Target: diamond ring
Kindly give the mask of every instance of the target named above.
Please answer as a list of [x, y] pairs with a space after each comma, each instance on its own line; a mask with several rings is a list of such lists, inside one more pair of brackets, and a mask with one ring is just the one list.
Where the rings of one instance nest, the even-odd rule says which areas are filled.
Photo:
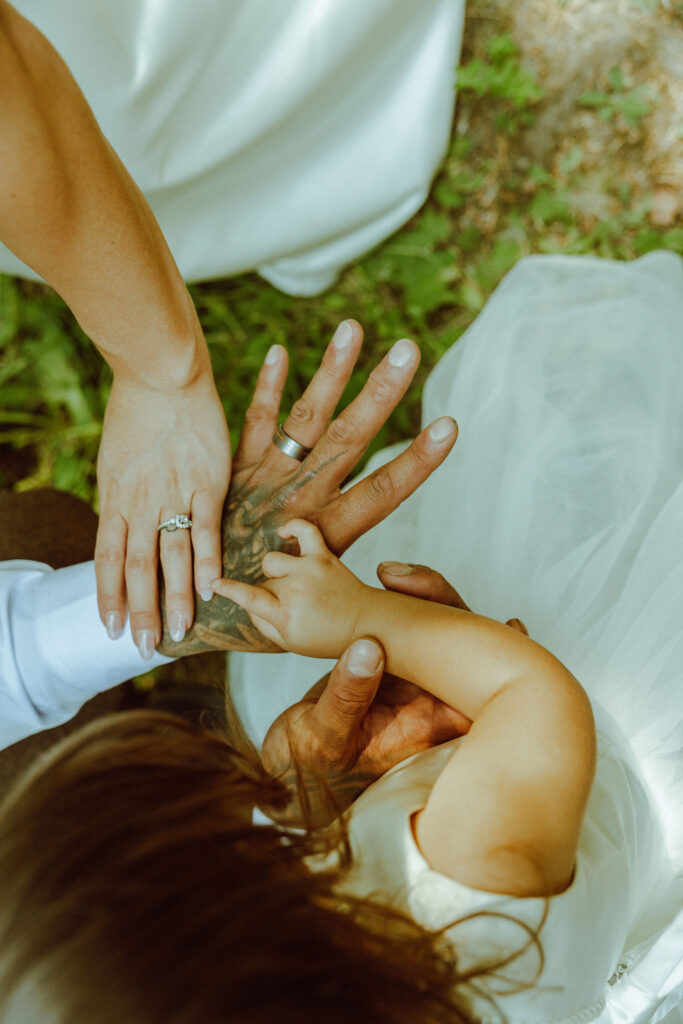
[[162, 523], [158, 527], [158, 532], [164, 529], [174, 533], [177, 529], [190, 529], [193, 525], [189, 515], [184, 514], [180, 514], [174, 516]]

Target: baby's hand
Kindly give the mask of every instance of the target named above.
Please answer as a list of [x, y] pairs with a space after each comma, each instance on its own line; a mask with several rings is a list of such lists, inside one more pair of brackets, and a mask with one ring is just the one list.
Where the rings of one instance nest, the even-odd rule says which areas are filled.
[[269, 580], [260, 587], [233, 580], [219, 579], [213, 582], [213, 591], [243, 607], [253, 623], [263, 635], [287, 650], [314, 657], [337, 658], [353, 639], [369, 588], [360, 582], [327, 548], [320, 532], [311, 522], [295, 518], [277, 531], [282, 538], [296, 538], [300, 549], [299, 557], [280, 552], [270, 552], [263, 558], [262, 569]]

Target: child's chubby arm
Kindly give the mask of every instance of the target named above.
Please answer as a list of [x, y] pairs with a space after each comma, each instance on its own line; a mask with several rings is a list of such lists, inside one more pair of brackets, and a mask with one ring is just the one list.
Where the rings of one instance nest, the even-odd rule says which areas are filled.
[[264, 634], [288, 650], [315, 657], [337, 657], [358, 636], [376, 636], [387, 653], [387, 671], [415, 683], [472, 720], [472, 726], [435, 783], [427, 803], [414, 822], [417, 842], [433, 868], [469, 886], [519, 896], [551, 894], [566, 888], [572, 878], [579, 833], [594, 773], [595, 737], [591, 706], [581, 686], [564, 666], [538, 643], [498, 622], [464, 611], [365, 586], [329, 552], [317, 528], [301, 519], [282, 527], [281, 536], [297, 539], [302, 555], [268, 554], [262, 566], [270, 581], [259, 588], [232, 581], [215, 581], [214, 590], [241, 605]]

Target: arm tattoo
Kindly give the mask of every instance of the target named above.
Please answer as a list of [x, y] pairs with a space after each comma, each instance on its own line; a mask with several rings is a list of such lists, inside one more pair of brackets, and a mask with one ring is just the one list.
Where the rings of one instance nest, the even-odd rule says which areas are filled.
[[[266, 484], [255, 486], [247, 482], [231, 488], [223, 510], [221, 527], [224, 576], [253, 584], [262, 583], [265, 578], [261, 567], [264, 554], [274, 550], [298, 550], [277, 534], [277, 529], [295, 514], [289, 507], [300, 490], [322, 472], [339, 456], [335, 456], [310, 472], [302, 467], [286, 483], [275, 486]], [[161, 601], [163, 636], [158, 648], [161, 653], [171, 657], [180, 657], [209, 650], [278, 651], [278, 647], [267, 640], [251, 622], [246, 612], [229, 599], [216, 595], [207, 603], [197, 599], [194, 623], [181, 642], [175, 643], [170, 636], [166, 617], [165, 594], [161, 585]], [[310, 514], [312, 509], [297, 510], [296, 515]]]

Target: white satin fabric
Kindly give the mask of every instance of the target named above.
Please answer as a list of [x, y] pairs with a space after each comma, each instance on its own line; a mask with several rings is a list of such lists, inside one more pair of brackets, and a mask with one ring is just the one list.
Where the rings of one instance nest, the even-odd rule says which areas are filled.
[[[449, 140], [465, 0], [195, 0], [61, 0], [14, 0], [16, 8], [43, 31], [65, 60], [94, 111], [101, 128], [150, 202], [185, 279], [202, 280], [255, 269], [280, 289], [296, 294], [313, 294], [329, 286], [342, 268], [392, 233], [421, 206]], [[36, 276], [0, 246], [0, 271]]]
[[[596, 702], [606, 708], [615, 723], [615, 749], [634, 759], [645, 783], [635, 803], [617, 780], [606, 792], [619, 822], [612, 867], [607, 856], [592, 868], [591, 887], [613, 893], [612, 910], [576, 918], [571, 942], [595, 951], [595, 961], [608, 962], [598, 1003], [580, 1002], [584, 978], [568, 965], [564, 985], [576, 987], [577, 1001], [570, 1014], [571, 1023], [638, 1024], [679, 1021], [683, 986], [683, 922], [681, 888], [683, 861], [683, 560], [681, 537], [683, 518], [683, 263], [676, 255], [657, 251], [629, 264], [582, 257], [534, 256], [521, 261], [507, 276], [475, 323], [433, 370], [424, 391], [424, 422], [449, 413], [459, 421], [460, 437], [447, 463], [397, 512], [355, 544], [344, 560], [366, 581], [373, 582], [378, 561], [396, 559], [433, 565], [455, 584], [473, 609], [498, 619], [520, 616], [533, 636], [565, 662]], [[329, 665], [289, 655], [231, 656], [231, 681], [236, 706], [257, 743], [280, 711], [301, 696]], [[652, 874], [635, 866], [648, 815], [655, 815], [662, 836]], [[544, 929], [544, 940], [555, 945], [563, 936]], [[567, 1005], [558, 998], [558, 1015], [567, 1015]], [[393, 454], [385, 451], [368, 468]], [[526, 1019], [517, 1006], [514, 1020]]]

